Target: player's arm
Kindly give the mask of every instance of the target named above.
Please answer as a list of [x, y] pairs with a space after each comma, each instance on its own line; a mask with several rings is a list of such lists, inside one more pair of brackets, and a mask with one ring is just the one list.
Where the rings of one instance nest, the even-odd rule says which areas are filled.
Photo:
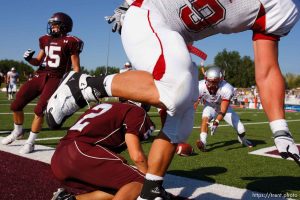
[[128, 151], [131, 159], [134, 163], [138, 170], [146, 174], [148, 166], [147, 163], [147, 158], [142, 148], [139, 138], [135, 134], [127, 133], [125, 135], [125, 141], [127, 145]]
[[24, 53], [24, 59], [29, 63], [34, 66], [40, 66], [40, 65], [43, 61], [45, 54], [45, 52], [42, 48], [39, 52], [38, 55], [34, 58], [32, 57], [35, 51], [33, 51], [29, 49]]
[[224, 99], [221, 101], [220, 110], [216, 118], [216, 120], [221, 121], [224, 117], [226, 115], [230, 102], [230, 100]]
[[196, 111], [199, 104], [201, 100], [200, 98], [200, 96], [194, 104], [194, 110]]
[[72, 63], [73, 71], [78, 72], [80, 72], [80, 59], [79, 54], [74, 54], [72, 55], [71, 56], [71, 61]]

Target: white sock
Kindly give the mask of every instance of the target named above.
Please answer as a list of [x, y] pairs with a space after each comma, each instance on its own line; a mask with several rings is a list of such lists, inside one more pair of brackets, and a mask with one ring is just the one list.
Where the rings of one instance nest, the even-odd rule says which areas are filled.
[[34, 144], [37, 137], [38, 133], [35, 133], [31, 131], [29, 136], [26, 142], [27, 143], [29, 143]]
[[18, 125], [14, 123], [14, 127], [13, 134], [16, 134], [14, 135], [19, 136], [23, 131], [23, 126], [22, 125]]
[[163, 177], [148, 173], [147, 172], [145, 177], [147, 180], [160, 181], [158, 180], [163, 180]]
[[114, 74], [106, 76], [103, 82], [104, 86], [105, 89], [108, 95], [108, 96], [112, 96], [111, 85], [112, 85], [112, 81], [114, 77], [116, 74]]
[[200, 139], [205, 145], [206, 143], [207, 137], [207, 133], [205, 132], [201, 132], [200, 135]]
[[281, 130], [288, 131], [289, 133], [289, 129], [287, 123], [285, 119], [277, 119], [279, 120], [275, 120], [271, 122], [270, 123], [270, 127], [273, 134], [278, 131]]

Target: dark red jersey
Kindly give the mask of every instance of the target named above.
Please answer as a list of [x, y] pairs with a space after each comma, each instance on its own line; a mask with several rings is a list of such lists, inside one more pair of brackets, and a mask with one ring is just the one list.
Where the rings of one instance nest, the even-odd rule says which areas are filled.
[[79, 120], [70, 128], [66, 136], [61, 140], [74, 140], [83, 142], [91, 144], [97, 144], [109, 149], [115, 152], [120, 152], [126, 148], [125, 139], [125, 133], [129, 133], [137, 135], [140, 139], [140, 140], [144, 140], [144, 136], [153, 124], [150, 119], [146, 112], [140, 107], [133, 105], [121, 103], [103, 103], [96, 106], [90, 109], [80, 116]]
[[44, 72], [57, 76], [62, 77], [64, 73], [65, 73], [71, 70], [71, 55], [78, 54], [82, 51], [84, 42], [78, 38], [74, 36], [68, 35], [60, 37], [53, 37], [49, 35], [45, 35], [39, 38], [40, 48], [41, 49], [45, 51], [45, 57], [42, 64], [45, 68], [42, 72]]

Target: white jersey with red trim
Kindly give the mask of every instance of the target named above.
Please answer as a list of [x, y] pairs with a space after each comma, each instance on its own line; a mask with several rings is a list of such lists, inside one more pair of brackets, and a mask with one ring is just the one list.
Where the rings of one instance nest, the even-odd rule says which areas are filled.
[[283, 36], [287, 34], [298, 20], [299, 18], [299, 12], [300, 2], [292, 0], [192, 0], [138, 0], [135, 2], [143, 2], [139, 5], [143, 8], [153, 11], [162, 16], [168, 26], [173, 30], [178, 32], [184, 37], [187, 42], [200, 40], [206, 37], [220, 33], [227, 34], [245, 31], [251, 29], [257, 32], [279, 36]]
[[234, 94], [234, 90], [233, 86], [224, 80], [219, 83], [219, 87], [216, 93], [216, 95], [211, 95], [208, 90], [205, 83], [205, 80], [201, 80], [200, 82], [199, 80], [199, 99], [204, 102], [204, 103], [206, 106], [210, 106], [216, 109], [220, 107], [221, 103], [222, 100], [226, 100], [230, 101]]
[[19, 77], [19, 76], [18, 72], [9, 71], [7, 74], [8, 80], [9, 80], [9, 84], [16, 84]]

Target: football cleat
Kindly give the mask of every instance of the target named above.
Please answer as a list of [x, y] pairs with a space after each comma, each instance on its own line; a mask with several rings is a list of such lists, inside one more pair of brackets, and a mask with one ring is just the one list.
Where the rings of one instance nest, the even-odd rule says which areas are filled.
[[88, 102], [97, 101], [97, 98], [92, 89], [87, 83], [86, 79], [92, 76], [72, 71], [67, 74], [49, 100], [48, 103], [45, 116], [46, 116], [46, 120], [49, 128], [53, 129], [57, 129], [61, 127], [64, 121], [72, 115], [78, 110], [86, 106]]
[[196, 143], [197, 148], [201, 151], [204, 152], [206, 152], [207, 151], [206, 146], [201, 140], [197, 140]]
[[22, 132], [18, 134], [13, 131], [12, 130], [11, 134], [10, 134], [1, 140], [1, 142], [3, 145], [7, 145], [12, 143], [13, 142], [19, 138], [17, 137], [19, 137], [24, 133]]
[[34, 150], [34, 144], [32, 143], [25, 143], [23, 147], [20, 149], [19, 153], [22, 154], [28, 154], [33, 152]]
[[252, 148], [253, 146], [252, 142], [249, 141], [243, 133], [243, 137], [242, 135], [238, 135], [238, 140], [242, 145], [247, 147]]
[[53, 196], [51, 200], [76, 200], [75, 196], [68, 192], [63, 188], [59, 188], [56, 192], [53, 193]]
[[142, 196], [142, 195], [137, 198], [137, 200], [175, 200], [175, 196], [168, 192], [161, 186], [162, 187], [157, 187], [152, 189], [150, 192], [151, 193], [149, 197]]

